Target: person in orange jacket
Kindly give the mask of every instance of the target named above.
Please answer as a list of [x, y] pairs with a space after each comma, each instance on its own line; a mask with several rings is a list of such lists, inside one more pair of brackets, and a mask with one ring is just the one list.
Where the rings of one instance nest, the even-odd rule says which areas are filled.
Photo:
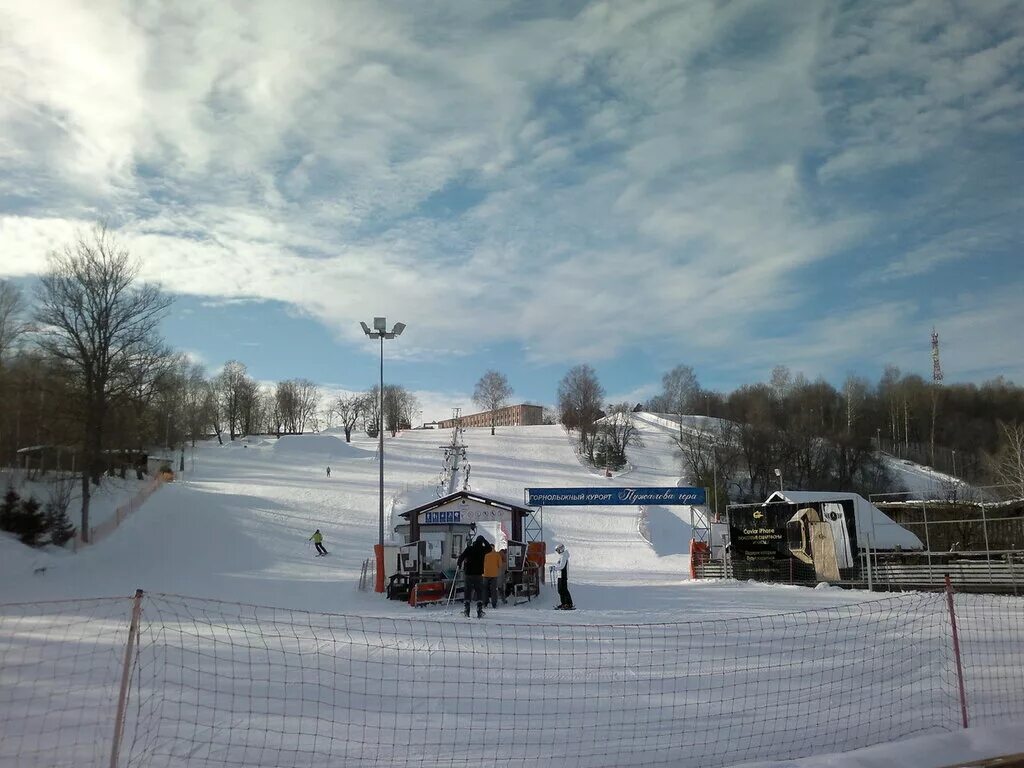
[[483, 568], [484, 584], [484, 593], [485, 601], [489, 601], [492, 608], [497, 608], [498, 581], [502, 564], [502, 556], [500, 552], [492, 549], [485, 555]]

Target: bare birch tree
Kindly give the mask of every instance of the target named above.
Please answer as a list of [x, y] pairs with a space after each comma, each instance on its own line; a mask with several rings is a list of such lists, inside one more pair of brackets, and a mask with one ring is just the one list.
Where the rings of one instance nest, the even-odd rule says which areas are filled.
[[998, 484], [1010, 486], [1011, 493], [1018, 499], [1024, 499], [1024, 424], [1020, 423], [1007, 424], [999, 423], [1002, 434], [1001, 444], [996, 454], [988, 459], [990, 470], [993, 478]]
[[0, 280], [0, 363], [20, 336], [27, 332], [29, 325], [24, 319], [26, 308], [22, 293], [17, 286], [6, 280]]

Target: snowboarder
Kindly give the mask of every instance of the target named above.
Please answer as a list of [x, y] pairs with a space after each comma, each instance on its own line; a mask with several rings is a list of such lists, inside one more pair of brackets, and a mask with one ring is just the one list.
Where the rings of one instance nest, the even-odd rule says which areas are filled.
[[470, 613], [470, 606], [475, 594], [477, 605], [477, 618], [484, 617], [483, 603], [486, 598], [483, 588], [484, 559], [492, 547], [483, 536], [478, 536], [460, 555], [457, 562], [459, 566], [463, 567], [465, 576], [464, 587], [464, 616], [468, 617]]
[[557, 584], [559, 596], [561, 603], [555, 608], [561, 610], [574, 610], [572, 598], [568, 588], [568, 574], [569, 552], [567, 548], [563, 544], [559, 543], [555, 548], [555, 552], [559, 554], [559, 561], [556, 567], [560, 572]]
[[323, 537], [319, 529], [316, 529], [314, 533], [309, 540], [313, 541], [317, 552], [317, 556], [323, 556], [328, 554], [328, 552], [324, 547], [322, 543]]
[[331, 475], [331, 469], [328, 465], [326, 468], [326, 474], [329, 479]]

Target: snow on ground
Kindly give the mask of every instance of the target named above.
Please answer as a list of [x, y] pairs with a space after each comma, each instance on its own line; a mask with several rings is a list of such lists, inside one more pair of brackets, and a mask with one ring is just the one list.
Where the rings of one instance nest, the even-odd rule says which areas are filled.
[[[482, 623], [463, 619], [442, 606], [415, 609], [356, 588], [360, 570], [378, 536], [378, 467], [375, 441], [359, 436], [348, 446], [335, 433], [201, 445], [179, 480], [162, 488], [104, 541], [76, 553], [29, 551], [9, 537], [0, 538], [0, 604], [130, 594], [136, 589], [224, 601], [206, 605], [153, 594], [147, 603], [146, 621], [164, 621], [164, 634], [146, 636], [146, 658], [167, 671], [169, 691], [234, 723], [253, 714], [244, 707], [271, 708], [263, 717], [283, 742], [313, 726], [337, 750], [392, 748], [394, 714], [411, 727], [427, 729], [421, 715], [403, 710], [412, 703], [385, 691], [360, 693], [344, 686], [392, 680], [391, 674], [430, 674], [457, 693], [421, 705], [457, 721], [483, 704], [468, 694], [506, 648], [508, 674], [543, 697], [540, 731], [545, 739], [561, 733], [564, 702], [551, 676], [572, 687], [574, 706], [602, 738], [610, 738], [606, 718], [620, 724], [622, 760], [629, 763], [633, 743], [649, 746], [652, 759], [664, 759], [659, 743], [676, 743], [679, 720], [691, 700], [706, 720], [687, 740], [735, 728], [763, 739], [803, 739], [804, 722], [768, 723], [763, 697], [817, 719], [830, 717], [831, 708], [803, 702], [803, 661], [787, 653], [805, 616], [780, 614], [839, 607], [848, 618], [876, 605], [892, 644], [908, 637], [903, 615], [887, 613], [886, 596], [835, 589], [688, 580], [689, 509], [681, 506], [645, 509], [647, 540], [641, 535], [641, 510], [635, 507], [547, 508], [542, 515], [547, 542], [565, 542], [572, 552], [571, 587], [579, 611], [553, 612], [554, 589], [545, 585], [541, 599], [492, 611]], [[580, 463], [564, 430], [551, 426], [465, 431], [473, 490], [519, 500], [530, 486], [664, 486], [682, 483], [668, 428], [641, 420], [642, 447], [631, 448], [629, 470], [610, 479]], [[856, 660], [855, 667], [823, 665], [841, 691], [856, 674], [877, 682], [869, 699], [843, 699], [852, 713], [841, 722], [854, 725], [864, 714], [930, 691], [899, 686], [899, 675], [915, 675], [929, 685], [942, 678], [913, 655], [876, 658], [859, 650], [873, 635], [855, 624], [851, 637], [826, 635], [838, 660]], [[423, 430], [385, 439], [386, 495], [417, 498], [436, 484], [449, 433]], [[155, 716], [158, 733], [142, 746], [184, 755], [248, 737], [245, 732]], [[873, 717], [836, 744], [857, 746], [906, 734], [891, 717]], [[639, 719], [651, 715], [651, 692], [660, 678], [680, 686], [649, 730]], [[944, 664], [945, 638], [934, 623], [920, 629], [932, 659]], [[249, 763], [244, 753], [201, 753], [214, 764], [227, 754], [238, 764], [282, 764], [265, 748]], [[386, 661], [399, 650], [424, 654], [424, 668]], [[330, 556], [316, 559], [308, 539], [316, 527], [323, 531]], [[270, 671], [265, 699], [248, 693], [247, 679]], [[501, 721], [503, 708], [528, 703], [488, 696], [486, 709]], [[830, 633], [838, 615], [831, 612], [806, 621]], [[231, 605], [243, 603], [312, 612], [287, 615]], [[175, 671], [210, 664], [209, 676], [176, 678]], [[45, 708], [64, 697], [34, 692], [33, 706]], [[17, 626], [16, 609], [0, 606], [0, 625]], [[248, 626], [258, 614], [275, 629], [267, 636]], [[220, 655], [240, 677], [220, 680]], [[353, 680], [346, 664], [369, 664], [366, 674]], [[31, 669], [35, 640], [23, 643], [26, 669]], [[282, 628], [302, 635], [297, 656]], [[238, 685], [238, 697], [221, 698], [221, 686]], [[510, 732], [499, 728], [484, 739], [501, 743]], [[62, 653], [47, 674], [75, 659]], [[366, 660], [348, 659], [361, 648], [374, 649]], [[19, 636], [3, 636], [1, 648], [18, 646]], [[589, 737], [564, 749], [590, 749]], [[144, 695], [160, 699], [166, 692], [142, 688]], [[322, 714], [305, 714], [306, 704], [324, 708]], [[54, 627], [66, 617], [52, 607]], [[620, 688], [627, 711], [616, 710]], [[772, 688], [796, 693], [791, 702]], [[321, 644], [324, 635], [348, 642]], [[80, 641], [81, 653], [100, 644]], [[621, 669], [635, 657], [640, 669]], [[169, 638], [184, 632], [181, 648]], [[293, 765], [300, 752], [283, 752]], [[176, 716], [191, 717], [191, 703]], [[293, 674], [305, 681], [296, 693]], [[467, 759], [474, 751], [458, 740]], [[207, 624], [190, 620], [193, 609]], [[320, 688], [318, 673], [333, 687]], [[379, 725], [355, 725], [361, 717]], [[670, 622], [696, 622], [677, 629]]]
[[974, 760], [1024, 753], [1024, 733], [1018, 725], [1011, 726], [971, 728], [953, 733], [920, 737], [861, 749], [839, 754], [822, 755], [794, 760], [746, 763], [743, 768], [888, 768], [912, 765], [916, 768], [940, 768]]
[[[112, 517], [116, 508], [127, 503], [137, 494], [149, 485], [151, 481], [149, 477], [138, 481], [132, 471], [126, 478], [104, 476], [101, 484], [92, 488], [90, 498], [90, 525], [95, 526]], [[60, 476], [51, 471], [44, 475], [36, 474], [34, 479], [30, 480], [26, 471], [15, 469], [0, 470], [0, 496], [11, 487], [23, 498], [33, 497], [43, 505], [52, 498], [56, 483], [60, 477], [68, 478], [67, 474]], [[68, 513], [72, 523], [78, 527], [80, 517], [81, 497], [81, 484], [76, 477], [72, 481], [72, 495]]]
[[888, 454], [882, 453], [882, 460], [897, 485], [906, 489], [906, 493], [894, 493], [877, 497], [877, 500], [888, 500], [897, 501], [907, 499], [947, 499], [954, 490], [962, 498], [969, 498], [980, 492], [958, 478], [923, 465]]
[[[371, 556], [378, 533], [378, 469], [375, 440], [359, 436], [349, 446], [335, 435], [320, 434], [219, 445], [213, 440], [199, 447], [182, 480], [163, 487], [106, 539], [71, 558], [35, 553], [32, 560], [48, 567], [41, 575], [7, 557], [0, 567], [1, 602], [133, 593], [135, 588], [235, 601], [335, 612], [408, 613], [409, 607], [355, 590], [363, 560]], [[702, 613], [736, 615], [794, 609], [794, 599], [807, 608], [864, 600], [864, 593], [838, 592], [825, 596], [806, 589], [734, 583], [693, 583], [688, 581], [689, 507], [653, 507], [647, 511], [654, 545], [640, 536], [638, 507], [548, 508], [542, 514], [547, 542], [564, 541], [572, 555], [571, 586], [579, 611], [567, 616], [548, 611], [555, 599], [551, 586], [539, 601], [500, 612], [503, 620], [578, 622], [669, 621]], [[529, 486], [675, 485], [680, 478], [669, 434], [661, 429], [641, 423], [644, 446], [630, 450], [631, 471], [611, 480], [580, 463], [564, 430], [556, 425], [499, 429], [494, 437], [485, 429], [465, 431], [473, 490], [519, 500]], [[385, 440], [386, 497], [435, 485], [449, 433], [416, 429]], [[316, 527], [322, 530], [330, 557], [314, 559], [309, 537]], [[436, 615], [436, 609], [420, 609], [414, 615]]]

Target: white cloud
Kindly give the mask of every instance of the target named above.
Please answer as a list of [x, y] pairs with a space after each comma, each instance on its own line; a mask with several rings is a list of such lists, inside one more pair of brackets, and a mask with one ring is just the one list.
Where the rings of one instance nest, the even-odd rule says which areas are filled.
[[[725, 347], [745, 358], [853, 354], [859, 350], [830, 342], [842, 329], [825, 311], [808, 269], [828, 264], [886, 220], [886, 213], [828, 198], [824, 187], [882, 167], [919, 160], [957, 140], [969, 109], [972, 128], [998, 133], [1016, 128], [1022, 89], [1012, 70], [1024, 39], [1011, 24], [994, 43], [989, 33], [1003, 16], [983, 8], [957, 22], [930, 2], [832, 12], [754, 3], [592, 3], [574, 17], [525, 18], [496, 3], [393, 7], [369, 2], [197, 6], [42, 3], [0, 2], [0, 137], [0, 159], [13, 170], [0, 184], [0, 200], [17, 193], [31, 202], [0, 217], [0, 274], [25, 275], [45, 269], [45, 254], [93, 219], [106, 217], [144, 262], [144, 275], [174, 292], [225, 302], [271, 299], [289, 303], [354, 344], [362, 338], [357, 321], [382, 314], [408, 323], [409, 331], [389, 354], [406, 359], [469, 355], [491, 343], [515, 341], [538, 362], [608, 359], [635, 345], [652, 344], [712, 358]], [[992, 235], [967, 231], [947, 235], [945, 252], [922, 246], [880, 272], [895, 281], [927, 271]], [[806, 312], [809, 326], [763, 350], [764, 314]], [[911, 322], [917, 308], [910, 299], [885, 305], [886, 322]], [[850, 312], [851, 321], [875, 333], [879, 303]]]

